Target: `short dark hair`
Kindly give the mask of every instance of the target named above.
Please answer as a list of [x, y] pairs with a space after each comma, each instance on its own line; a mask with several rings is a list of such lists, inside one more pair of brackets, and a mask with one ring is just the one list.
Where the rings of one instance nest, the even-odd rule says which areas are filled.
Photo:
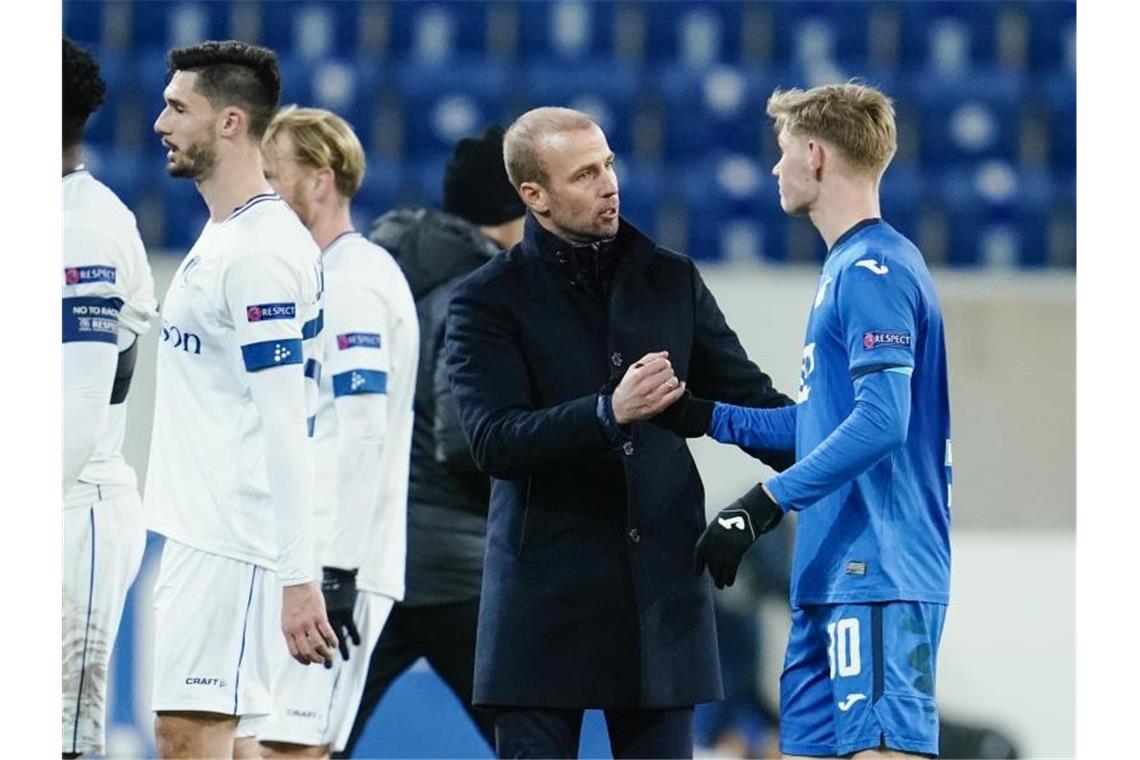
[[68, 148], [81, 143], [88, 118], [103, 104], [107, 86], [101, 77], [98, 63], [90, 53], [78, 46], [67, 37], [63, 37], [62, 64], [62, 123], [63, 147]]
[[277, 108], [281, 90], [281, 76], [276, 55], [271, 49], [232, 40], [228, 41], [209, 41], [191, 46], [174, 49], [168, 55], [169, 72], [171, 76], [177, 71], [190, 71], [199, 74], [194, 89], [207, 98], [215, 110], [235, 105], [246, 112], [249, 118], [249, 135], [256, 141], [260, 141]]

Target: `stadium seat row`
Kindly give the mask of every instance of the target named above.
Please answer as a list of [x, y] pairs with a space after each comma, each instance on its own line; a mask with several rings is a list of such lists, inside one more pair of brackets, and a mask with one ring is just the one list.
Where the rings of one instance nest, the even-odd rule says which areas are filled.
[[76, 40], [110, 49], [163, 49], [204, 39], [237, 38], [263, 42], [280, 52], [310, 59], [334, 55], [351, 57], [359, 53], [434, 61], [459, 56], [487, 56], [507, 60], [621, 58], [699, 66], [715, 62], [765, 61], [782, 65], [830, 59], [850, 60], [859, 64], [964, 70], [977, 65], [1046, 71], [1061, 67], [1075, 68], [1075, 3], [1052, 0], [901, 2], [877, 0], [800, 0], [796, 2], [743, 2], [703, 0], [630, 0], [610, 2], [576, 0], [468, 2], [293, 2], [289, 0], [242, 0], [179, 3], [64, 0], [64, 26]]

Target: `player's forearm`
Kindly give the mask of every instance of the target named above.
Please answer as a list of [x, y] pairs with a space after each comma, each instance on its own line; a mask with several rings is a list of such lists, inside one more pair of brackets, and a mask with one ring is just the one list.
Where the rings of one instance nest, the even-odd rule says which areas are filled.
[[761, 409], [717, 402], [714, 407], [708, 434], [717, 441], [749, 448], [783, 451], [794, 450], [795, 446], [797, 405], [773, 409]]
[[311, 443], [307, 436], [303, 373], [300, 365], [290, 365], [249, 373], [253, 399], [261, 417], [264, 440], [265, 459], [271, 499], [274, 508], [278, 555], [278, 576], [282, 585], [294, 585], [314, 580], [314, 561], [312, 513], [313, 485], [313, 457]]
[[337, 489], [333, 512], [331, 538], [325, 554], [321, 559], [322, 565], [350, 570], [360, 568], [365, 555], [374, 511], [379, 508], [381, 490], [383, 483], [380, 463], [386, 438], [386, 414], [387, 396], [383, 394], [364, 394], [338, 397], [335, 402], [338, 430]]
[[765, 483], [772, 497], [785, 509], [802, 509], [812, 504], [862, 473], [905, 442], [910, 415], [910, 378], [908, 374], [888, 371], [881, 371], [859, 378], [856, 382], [855, 407], [849, 416], [816, 448], [793, 466]]
[[107, 414], [117, 359], [116, 344], [107, 342], [64, 342], [64, 397], [63, 412], [64, 434], [63, 490], [65, 494], [75, 485], [96, 444], [98, 432]]

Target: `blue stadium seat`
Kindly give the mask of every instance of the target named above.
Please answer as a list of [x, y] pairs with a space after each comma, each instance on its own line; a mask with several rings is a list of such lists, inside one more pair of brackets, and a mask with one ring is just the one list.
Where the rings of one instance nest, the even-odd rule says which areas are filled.
[[671, 162], [689, 161], [706, 154], [714, 146], [727, 150], [755, 156], [759, 154], [764, 132], [772, 129], [765, 112], [766, 100], [780, 79], [766, 74], [762, 69], [721, 66], [699, 69], [676, 65], [664, 69], [658, 84], [664, 107], [664, 142], [666, 159]]
[[770, 4], [773, 61], [779, 66], [800, 65], [821, 61], [851, 61], [857, 70], [866, 64], [868, 50], [869, 22], [872, 5], [868, 2], [842, 2], [835, 0], [808, 0], [794, 3], [776, 2]]
[[1067, 75], [1063, 74], [1047, 78], [1044, 89], [1047, 117], [1047, 130], [1049, 138], [1049, 162], [1054, 170], [1064, 173], [1074, 173], [1076, 165], [1077, 143], [1077, 124], [1076, 73]]
[[749, 157], [736, 154], [721, 154], [683, 169], [688, 248], [685, 252], [694, 259], [783, 261], [786, 257], [785, 215], [779, 205], [778, 187], [768, 168]]
[[396, 58], [413, 58], [425, 61], [439, 61], [457, 57], [470, 57], [484, 54], [487, 40], [488, 4], [483, 2], [436, 2], [395, 2], [391, 4], [391, 51]]
[[644, 233], [660, 241], [662, 228], [662, 216], [668, 212], [666, 201], [672, 190], [669, 172], [659, 166], [647, 166], [619, 159], [616, 168], [619, 188], [620, 214]]
[[1002, 9], [1001, 3], [960, 0], [941, 0], [937, 2], [922, 2], [900, 3], [900, 65], [905, 71], [926, 68], [944, 72], [966, 72], [973, 66], [989, 67], [994, 62], [996, 55], [997, 18]]
[[590, 114], [604, 131], [611, 149], [620, 155], [632, 150], [635, 116], [641, 104], [641, 80], [634, 68], [617, 61], [603, 63], [584, 63], [569, 67], [555, 62], [537, 63], [527, 69], [522, 81], [522, 100], [525, 109], [550, 105], [574, 108]]
[[131, 46], [135, 51], [150, 49], [163, 51], [208, 40], [222, 40], [228, 38], [230, 2], [149, 2], [137, 0], [131, 4]]
[[615, 3], [579, 0], [552, 0], [548, 2], [521, 2], [517, 4], [519, 15], [519, 33], [518, 49], [519, 57], [529, 60], [555, 58], [562, 59], [611, 58], [615, 50]]
[[332, 56], [346, 58], [355, 56], [360, 35], [359, 23], [359, 4], [354, 2], [294, 2], [290, 0], [262, 0], [261, 5], [262, 42], [279, 54], [286, 53], [308, 60]]
[[187, 179], [166, 177], [160, 183], [159, 188], [163, 201], [164, 237], [161, 243], [165, 248], [184, 253], [193, 245], [209, 218], [209, 212], [194, 182]]
[[404, 124], [405, 152], [417, 160], [432, 156], [447, 155], [461, 137], [474, 133], [487, 123], [504, 121], [506, 116], [506, 100], [511, 84], [510, 70], [500, 64], [479, 60], [471, 62], [454, 62], [439, 66], [411, 62], [404, 65], [397, 72]]
[[736, 2], [717, 2], [713, 0], [669, 0], [662, 2], [646, 2], [647, 56], [652, 60], [675, 63], [685, 66], [699, 67], [718, 62], [740, 62], [744, 4]]
[[939, 190], [947, 218], [949, 264], [957, 266], [1040, 266], [1048, 261], [1048, 217], [1051, 200], [1051, 187], [1047, 177], [1034, 172], [1020, 171], [1010, 164], [1002, 161], [988, 161], [966, 169], [952, 169], [941, 179]]
[[880, 187], [880, 202], [882, 218], [917, 245], [919, 241], [922, 210], [926, 201], [926, 184], [921, 172], [917, 168], [891, 165], [885, 174]]
[[919, 76], [914, 82], [914, 91], [919, 110], [921, 135], [920, 156], [929, 168], [939, 169], [944, 166], [988, 158], [998, 158], [1015, 161], [1019, 156], [1024, 87], [1019, 77], [1010, 73], [987, 74], [975, 71], [967, 75], [947, 77], [934, 73]]
[[363, 182], [353, 201], [353, 210], [354, 220], [358, 218], [364, 221], [356, 225], [357, 229], [366, 233], [372, 221], [378, 216], [394, 208], [400, 203], [402, 196], [403, 175], [400, 162], [369, 157]]
[[370, 66], [358, 64], [350, 60], [326, 59], [308, 66], [310, 105], [332, 111], [348, 121], [365, 147], [370, 144], [372, 133], [378, 89], [378, 70]]
[[1036, 71], [1067, 70], [1075, 74], [1076, 3], [1064, 0], [1035, 0], [1023, 4], [1030, 23], [1029, 54], [1029, 66]]
[[91, 2], [87, 0], [64, 0], [62, 7], [63, 34], [81, 46], [89, 49], [102, 43], [104, 7], [105, 2]]

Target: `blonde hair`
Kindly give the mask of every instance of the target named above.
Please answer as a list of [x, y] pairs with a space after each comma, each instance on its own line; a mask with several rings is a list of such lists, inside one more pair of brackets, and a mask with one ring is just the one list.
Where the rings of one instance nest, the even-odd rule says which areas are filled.
[[798, 89], [775, 90], [767, 101], [767, 114], [774, 119], [776, 132], [781, 132], [786, 127], [789, 131], [818, 137], [836, 145], [855, 168], [879, 175], [885, 170], [898, 148], [893, 101], [876, 88], [854, 82], [812, 88], [806, 91]]
[[563, 107], [541, 107], [530, 110], [518, 117], [505, 132], [503, 146], [504, 161], [510, 182], [517, 189], [525, 182], [544, 183], [549, 179], [539, 151], [539, 142], [548, 135], [569, 131], [585, 130], [598, 127], [592, 118], [583, 112]]
[[263, 139], [263, 145], [269, 144], [282, 130], [292, 137], [295, 146], [296, 160], [305, 165], [319, 169], [331, 169], [334, 173], [336, 189], [343, 197], [352, 198], [361, 186], [365, 171], [366, 163], [362, 145], [349, 124], [341, 117], [327, 110], [314, 108], [302, 108], [290, 104], [278, 111], [269, 124]]

